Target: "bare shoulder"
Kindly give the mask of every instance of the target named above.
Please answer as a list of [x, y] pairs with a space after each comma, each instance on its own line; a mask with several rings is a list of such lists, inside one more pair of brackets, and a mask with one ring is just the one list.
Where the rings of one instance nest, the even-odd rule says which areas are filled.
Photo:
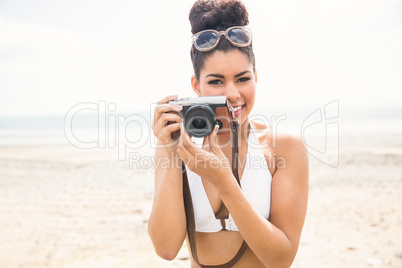
[[289, 157], [294, 156], [306, 156], [307, 158], [307, 152], [302, 141], [301, 137], [296, 136], [295, 134], [285, 133], [280, 133], [276, 134], [276, 144], [275, 149], [278, 154], [285, 155]]
[[282, 133], [278, 133], [276, 139], [276, 145], [274, 150], [279, 160], [281, 165], [277, 165], [277, 177], [285, 176], [292, 180], [297, 180], [301, 183], [308, 181], [308, 154], [301, 137], [294, 135], [296, 134]]

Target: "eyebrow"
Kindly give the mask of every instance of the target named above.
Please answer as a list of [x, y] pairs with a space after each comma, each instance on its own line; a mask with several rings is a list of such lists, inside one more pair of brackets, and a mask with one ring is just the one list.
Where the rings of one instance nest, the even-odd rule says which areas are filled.
[[240, 73], [236, 75], [235, 74], [235, 78], [239, 77], [247, 73], [251, 73], [251, 71], [247, 70], [245, 71]]
[[205, 78], [210, 77], [210, 76], [220, 78], [224, 78], [224, 76], [219, 74], [209, 74], [205, 76]]
[[[209, 74], [205, 76], [205, 78], [210, 77], [210, 76], [220, 78], [224, 78], [224, 76], [219, 74], [215, 74], [211, 73], [213, 74]], [[244, 71], [240, 73], [235, 75], [235, 78], [239, 77], [247, 73], [251, 73], [251, 71], [247, 70], [245, 71]]]

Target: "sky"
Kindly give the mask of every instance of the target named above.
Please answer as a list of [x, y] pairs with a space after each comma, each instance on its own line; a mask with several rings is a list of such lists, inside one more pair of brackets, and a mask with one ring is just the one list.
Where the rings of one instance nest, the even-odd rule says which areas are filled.
[[[191, 35], [188, 14], [194, 0], [115, 1], [83, 0], [60, 1], [48, 0], [0, 0], [0, 116], [61, 115], [80, 103], [97, 103], [101, 101], [115, 105], [117, 112], [148, 111], [151, 104], [167, 95], [194, 96], [190, 83], [193, 72], [189, 55], [191, 46]], [[319, 108], [337, 100], [342, 108], [377, 108], [402, 107], [402, 1], [390, 0], [309, 0], [303, 1], [291, 0], [275, 1], [243, 0], [249, 12], [250, 27], [253, 31], [253, 43], [256, 60], [258, 77], [256, 107], [262, 109], [276, 109]]]

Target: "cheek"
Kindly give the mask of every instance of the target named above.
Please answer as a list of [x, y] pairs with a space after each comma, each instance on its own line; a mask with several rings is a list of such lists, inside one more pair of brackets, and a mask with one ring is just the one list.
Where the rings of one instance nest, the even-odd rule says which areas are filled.
[[213, 95], [212, 92], [212, 90], [208, 90], [208, 88], [203, 88], [205, 89], [201, 90], [201, 96], [209, 96]]
[[256, 91], [255, 87], [248, 87], [248, 88], [244, 90], [243, 94], [242, 94], [245, 99], [247, 99], [248, 102], [252, 102], [250, 103], [253, 104], [255, 100], [255, 91]]

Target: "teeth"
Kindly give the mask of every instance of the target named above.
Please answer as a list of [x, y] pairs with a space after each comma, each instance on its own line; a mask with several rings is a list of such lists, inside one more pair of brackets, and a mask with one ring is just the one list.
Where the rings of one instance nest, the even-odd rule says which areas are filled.
[[235, 112], [239, 111], [242, 107], [243, 106], [239, 106], [235, 108], [233, 108], [233, 111]]

